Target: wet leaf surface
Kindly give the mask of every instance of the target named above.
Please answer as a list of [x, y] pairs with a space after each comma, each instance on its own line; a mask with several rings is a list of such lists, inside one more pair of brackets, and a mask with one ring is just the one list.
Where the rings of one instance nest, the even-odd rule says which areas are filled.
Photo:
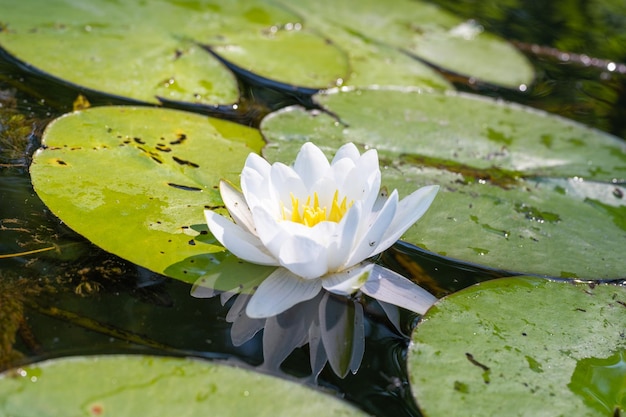
[[203, 212], [206, 207], [218, 208], [223, 204], [216, 186], [223, 177], [237, 183], [239, 173], [248, 154], [259, 151], [263, 143], [257, 130], [229, 122], [173, 110], [124, 107], [100, 107], [66, 115], [51, 123], [44, 134], [43, 143], [46, 147], [35, 154], [31, 168], [32, 183], [42, 201], [67, 225], [104, 249], [151, 270], [190, 282], [217, 265], [225, 255], [224, 250], [208, 232]]
[[[443, 68], [448, 71], [506, 87], [517, 88], [520, 84], [530, 83], [533, 78], [533, 70], [527, 59], [506, 42], [485, 32], [479, 24], [471, 20], [464, 21], [430, 3], [405, 0], [397, 0], [392, 4], [379, 2], [375, 0], [361, 1], [356, 8], [350, 1], [340, 2], [333, 0], [316, 1], [288, 4], [304, 16], [312, 15], [332, 24], [371, 44], [380, 44], [391, 47], [408, 55]], [[329, 29], [327, 33], [331, 38], [338, 29]]]
[[170, 105], [225, 105], [237, 102], [239, 97], [237, 81], [228, 67], [253, 74], [256, 79], [271, 86], [278, 82], [282, 89], [325, 89], [340, 85], [401, 85], [445, 89], [451, 86], [432, 66], [442, 67], [447, 71], [514, 88], [533, 79], [532, 68], [523, 56], [505, 41], [484, 33], [478, 25], [463, 21], [429, 4], [403, 0], [394, 0], [393, 8], [369, 1], [356, 8], [348, 1], [330, 3], [314, 1], [298, 4], [283, 4], [260, 0], [224, 2], [215, 1], [195, 2], [160, 0], [149, 2], [91, 2], [88, 8], [77, 0], [25, 1], [15, 6], [8, 0], [3, 0], [5, 12], [0, 23], [0, 47], [11, 55], [9, 60], [22, 71], [38, 74], [91, 96], [104, 94], [110, 98], [152, 103], [164, 102]]
[[8, 371], [0, 375], [0, 414], [22, 417], [43, 417], [83, 415], [90, 416], [112, 415], [128, 417], [155, 413], [161, 415], [201, 415], [209, 412], [214, 415], [229, 416], [253, 415], [258, 416], [317, 416], [321, 414], [332, 416], [362, 416], [366, 414], [338, 399], [293, 382], [222, 364], [196, 360], [163, 357], [111, 355], [107, 356], [77, 357], [52, 360]]
[[626, 290], [623, 286], [578, 284], [524, 277], [499, 279], [475, 285], [440, 300], [423, 317], [413, 334], [408, 360], [413, 393], [425, 417], [460, 415], [472, 416], [503, 415], [536, 416], [570, 415], [583, 416], [613, 416], [625, 411], [623, 392], [626, 375], [622, 357], [626, 346], [624, 331], [626, 327]]
[[426, 184], [441, 184], [442, 188], [433, 205], [421, 220], [406, 233], [403, 240], [446, 257], [503, 270], [560, 277], [609, 278], [622, 277], [626, 264], [619, 248], [626, 243], [624, 185], [626, 178], [626, 151], [620, 139], [557, 117], [518, 106], [463, 95], [422, 93], [408, 90], [358, 89], [318, 95], [317, 100], [328, 113], [294, 107], [269, 115], [262, 124], [262, 132], [270, 142], [263, 152], [270, 160], [291, 160], [303, 142], [309, 140], [325, 148], [330, 156], [342, 143], [353, 141], [365, 148], [377, 148], [383, 167], [383, 184], [390, 189], [398, 188], [402, 197]]

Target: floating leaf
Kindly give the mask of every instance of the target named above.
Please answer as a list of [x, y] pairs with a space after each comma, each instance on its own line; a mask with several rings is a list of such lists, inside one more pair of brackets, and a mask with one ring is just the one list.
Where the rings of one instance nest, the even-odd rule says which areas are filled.
[[535, 416], [571, 415], [582, 416], [614, 416], [626, 410], [626, 369], [623, 358], [626, 347], [626, 288], [614, 285], [594, 285], [557, 282], [535, 278], [521, 277], [493, 280], [470, 287], [440, 300], [422, 318], [413, 334], [408, 360], [408, 364], [413, 393], [425, 417], [458, 415], [477, 416], [514, 415]]
[[238, 91], [235, 78], [224, 66], [190, 40], [180, 36], [180, 28], [185, 26], [185, 9], [166, 1], [144, 2], [122, 2], [92, 1], [88, 6], [77, 0], [27, 1], [15, 4], [7, 0], [1, 0], [0, 7], [4, 11], [1, 18], [6, 30], [0, 31], [0, 46], [33, 69], [78, 86], [103, 93], [156, 104], [158, 95], [169, 100], [206, 104], [232, 103], [238, 100]]
[[[421, 87], [437, 89], [453, 89], [452, 85], [434, 69], [391, 46], [338, 24], [333, 24], [324, 11], [320, 13], [309, 8], [299, 8], [299, 12], [302, 17], [302, 26], [311, 31], [321, 34], [339, 50], [347, 60], [348, 65], [341, 77], [335, 80], [336, 85], [353, 86], [388, 85]], [[282, 56], [275, 64], [275, 71], [269, 78], [275, 77], [284, 72], [293, 72], [292, 66], [286, 71], [280, 67], [284, 59]], [[302, 6], [304, 2], [292, 3], [284, 7], [294, 7]], [[311, 55], [311, 48], [301, 52]], [[306, 71], [310, 73], [311, 69], [305, 67]], [[279, 75], [279, 79], [283, 79], [284, 75]]]
[[154, 104], [162, 98], [168, 102], [182, 102], [200, 104], [226, 104], [238, 101], [237, 83], [232, 73], [202, 46], [208, 46], [221, 56], [238, 66], [262, 76], [289, 84], [317, 89], [335, 86], [338, 80], [347, 77], [348, 63], [344, 53], [317, 33], [304, 30], [285, 30], [285, 28], [302, 28], [296, 15], [263, 1], [197, 2], [159, 0], [148, 2], [125, 2], [91, 1], [89, 7], [77, 0], [57, 0], [41, 3], [35, 0], [27, 0], [18, 5], [2, 0], [0, 4], [4, 11], [1, 24], [6, 28], [0, 32], [0, 46], [32, 70], [39, 71], [73, 85], [93, 91]]
[[291, 161], [303, 141], [311, 140], [331, 153], [345, 142], [354, 142], [378, 150], [383, 168], [383, 182], [389, 189], [398, 188], [402, 197], [426, 184], [441, 184], [442, 188], [431, 208], [402, 239], [443, 256], [504, 270], [564, 277], [611, 278], [623, 276], [626, 264], [619, 248], [626, 243], [626, 200], [622, 197], [626, 191], [626, 146], [617, 138], [554, 116], [514, 105], [457, 94], [430, 94], [406, 90], [371, 89], [367, 90], [347, 90], [318, 95], [315, 100], [331, 114], [294, 107], [271, 114], [262, 122], [262, 132], [270, 142], [263, 152], [271, 160]]
[[[493, 35], [484, 32], [483, 28], [475, 22], [462, 20], [430, 3], [406, 0], [395, 0], [391, 2], [382, 2], [374, 0], [360, 1], [357, 8], [353, 2], [332, 0], [313, 0], [288, 4], [304, 16], [313, 15], [333, 24], [373, 43], [379, 43], [387, 45], [453, 72], [503, 86], [516, 88], [520, 85], [530, 83], [534, 77], [532, 67], [522, 54], [506, 42]], [[331, 37], [334, 30], [328, 30]]]
[[34, 188], [41, 199], [62, 221], [103, 249], [157, 272], [190, 282], [217, 266], [226, 253], [209, 233], [203, 215], [204, 208], [214, 208], [223, 205], [216, 186], [223, 177], [236, 183], [245, 159], [250, 152], [259, 152], [263, 143], [257, 130], [229, 122], [179, 111], [150, 108], [112, 107], [99, 107], [66, 115], [54, 121], [47, 127], [42, 140], [44, 147], [35, 154], [30, 170]]
[[42, 362], [6, 372], [0, 375], [0, 414], [23, 417], [70, 416], [78, 415], [95, 416], [105, 415], [134, 417], [140, 415], [202, 415], [208, 412], [212, 415], [227, 416], [273, 416], [280, 415], [317, 416], [322, 414], [332, 416], [361, 416], [366, 415], [347, 403], [296, 383], [250, 371], [220, 364], [197, 360], [161, 357], [117, 355], [104, 356], [64, 358]]
[[247, 35], [237, 32], [221, 38], [218, 44], [211, 49], [224, 59], [247, 71], [259, 76], [293, 86], [316, 89], [335, 87], [342, 80], [348, 77], [349, 62], [346, 56], [334, 45], [315, 33], [304, 30], [277, 30], [276, 32], [266, 31]]
[[[6, 11], [1, 20], [0, 46], [15, 58], [21, 68], [55, 78], [91, 94], [98, 93], [144, 102], [191, 103], [204, 105], [234, 103], [238, 98], [237, 84], [232, 74], [221, 62], [287, 86], [321, 89], [341, 85], [406, 85], [449, 89], [449, 84], [427, 65], [412, 58], [411, 53], [454, 72], [464, 73], [468, 67], [472, 67], [471, 76], [508, 86], [531, 82], [532, 70], [524, 58], [508, 44], [426, 3], [394, 0], [393, 8], [370, 1], [355, 9], [349, 1], [279, 6], [268, 1], [199, 2], [160, 0], [149, 2], [122, 2], [92, 1], [88, 7], [75, 0], [54, 0], [40, 4], [35, 0], [27, 0], [15, 5], [8, 0], [1, 0], [0, 5]], [[219, 59], [207, 52], [204, 47], [209, 48]]]

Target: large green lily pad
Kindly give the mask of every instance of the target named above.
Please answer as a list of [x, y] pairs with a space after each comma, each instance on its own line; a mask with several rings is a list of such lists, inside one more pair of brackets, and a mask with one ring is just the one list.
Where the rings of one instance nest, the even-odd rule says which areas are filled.
[[271, 160], [291, 161], [304, 141], [312, 141], [326, 149], [329, 156], [344, 142], [355, 142], [363, 148], [377, 148], [383, 168], [383, 186], [398, 188], [402, 197], [423, 185], [436, 183], [442, 185], [441, 191], [424, 217], [404, 235], [404, 240], [441, 255], [468, 262], [516, 272], [564, 277], [611, 278], [623, 276], [626, 264], [620, 249], [626, 244], [626, 187], [626, 145], [617, 138], [560, 118], [518, 106], [464, 95], [423, 93], [407, 90], [344, 90], [316, 96], [317, 102], [331, 114], [294, 107], [270, 115], [262, 122], [262, 131], [269, 143], [263, 153]]
[[[360, 1], [356, 4], [350, 1], [324, 0], [310, 0], [312, 1], [285, 3], [288, 7], [295, 8], [302, 16], [315, 16], [372, 43], [380, 43], [397, 49], [452, 72], [496, 84], [514, 88], [531, 82], [534, 77], [534, 72], [528, 60], [518, 51], [505, 41], [485, 32], [480, 25], [472, 21], [465, 21], [429, 3], [409, 0], [394, 0], [390, 2], [382, 2], [374, 0]], [[326, 33], [332, 37], [338, 30], [330, 28]]]
[[340, 81], [348, 77], [349, 62], [347, 57], [341, 50], [318, 34], [305, 30], [278, 30], [274, 33], [252, 33], [247, 36], [241, 33], [235, 33], [230, 36], [220, 36], [220, 40], [212, 44], [212, 50], [224, 59], [247, 71], [271, 80], [298, 87], [317, 89], [335, 87]]
[[521, 277], [500, 279], [482, 283], [453, 294], [437, 302], [423, 317], [413, 333], [408, 359], [408, 364], [413, 393], [425, 417], [460, 415], [469, 416], [590, 416], [614, 416], [626, 410], [626, 290], [623, 286], [557, 282], [535, 278]]
[[92, 1], [87, 5], [77, 0], [27, 1], [16, 3], [6, 0], [1, 0], [0, 7], [3, 11], [1, 19], [4, 30], [0, 31], [0, 46], [23, 62], [51, 76], [87, 89], [140, 101], [156, 103], [158, 95], [170, 100], [207, 104], [233, 103], [238, 100], [238, 90], [235, 78], [224, 66], [190, 40], [177, 36], [176, 25], [182, 26], [184, 16], [178, 8], [164, 1], [146, 2], [131, 1], [121, 2]]
[[366, 415], [347, 403], [299, 384], [254, 372], [221, 364], [189, 359], [144, 356], [113, 355], [103, 356], [66, 358], [47, 361], [8, 371], [0, 375], [0, 414], [16, 417], [101, 416], [133, 417], [144, 415], [196, 416], [209, 414], [219, 416], [317, 416], [322, 414], [332, 416], [361, 416]]
[[232, 103], [238, 100], [237, 84], [233, 75], [207, 48], [234, 66], [288, 86], [323, 89], [341, 85], [408, 85], [440, 89], [451, 87], [443, 78], [425, 64], [409, 56], [413, 54], [453, 72], [463, 73], [490, 82], [514, 87], [532, 81], [532, 69], [520, 53], [503, 41], [483, 33], [481, 29], [425, 3], [396, 0], [391, 6], [369, 1], [356, 8], [350, 1], [328, 2], [311, 2], [283, 5], [264, 0], [221, 2], [216, 0], [196, 1], [169, 0], [113, 2], [103, 0], [91, 1], [88, 7], [78, 0], [26, 0], [16, 4], [8, 0], [0, 0], [0, 6], [5, 12], [0, 19], [0, 46], [21, 62], [22, 66], [60, 80], [90, 93], [96, 92], [143, 102], [158, 103], [160, 98], [170, 102], [194, 103], [203, 105]]
[[229, 122], [180, 111], [151, 108], [117, 107], [99, 107], [66, 115], [52, 122], [45, 131], [42, 140], [44, 148], [35, 153], [30, 170], [33, 184], [38, 195], [54, 214], [70, 227], [104, 249], [154, 271], [191, 282], [218, 264], [225, 255], [223, 247], [209, 234], [203, 214], [204, 208], [218, 208], [223, 204], [217, 189], [220, 179], [224, 178], [236, 183], [246, 157], [251, 152], [259, 152], [264, 143], [257, 130]]
[[280, 78], [283, 82], [314, 88], [328, 88], [336, 85], [337, 79], [347, 77], [348, 64], [344, 54], [321, 36], [303, 30], [271, 31], [300, 22], [297, 16], [263, 1], [241, 1], [224, 3], [217, 1], [192, 2], [171, 0], [112, 2], [102, 0], [90, 2], [88, 7], [78, 0], [55, 0], [44, 2], [29, 0], [14, 4], [7, 0], [1, 0], [0, 7], [5, 11], [1, 17], [0, 46], [31, 67], [72, 84], [98, 92], [156, 104], [159, 97], [172, 101], [205, 104], [226, 104], [238, 101], [237, 83], [232, 73], [203, 46], [209, 46], [239, 66], [270, 78]]

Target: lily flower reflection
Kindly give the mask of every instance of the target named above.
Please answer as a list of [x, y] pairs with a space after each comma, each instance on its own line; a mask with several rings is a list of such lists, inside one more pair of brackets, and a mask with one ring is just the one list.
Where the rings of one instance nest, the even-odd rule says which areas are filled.
[[[198, 298], [207, 298], [220, 295], [222, 304], [226, 304], [234, 295], [238, 293], [226, 316], [226, 320], [231, 323], [231, 338], [233, 345], [240, 346], [252, 339], [259, 331], [263, 330], [262, 341], [264, 361], [260, 368], [276, 373], [280, 371], [280, 366], [294, 350], [308, 344], [310, 355], [311, 379], [315, 381], [327, 363], [335, 374], [342, 378], [349, 373], [356, 373], [361, 364], [365, 348], [365, 324], [363, 304], [356, 298], [338, 296], [323, 290], [311, 299], [297, 304], [277, 315], [267, 318], [250, 318], [245, 311], [253, 295], [244, 293], [215, 291], [207, 282], [200, 280], [193, 286], [192, 295]], [[400, 334], [403, 334], [400, 323], [398, 306], [378, 301], [383, 313]]]
[[371, 149], [361, 155], [354, 144], [348, 143], [340, 148], [330, 163], [321, 150], [311, 143], [304, 143], [292, 167], [279, 163], [270, 164], [254, 153], [248, 156], [241, 175], [241, 192], [223, 180], [220, 185], [221, 196], [234, 222], [210, 210], [204, 211], [208, 226], [215, 238], [236, 256], [251, 263], [279, 267], [262, 281], [247, 304], [246, 313], [250, 318], [266, 318], [275, 316], [302, 302], [315, 298], [323, 288], [331, 293], [346, 296], [359, 290], [371, 297], [422, 313], [436, 300], [432, 295], [405, 278], [365, 260], [384, 251], [397, 241], [404, 232], [424, 214], [436, 196], [439, 186], [425, 186], [399, 201], [397, 189], [388, 194], [380, 189], [381, 177], [377, 152]]

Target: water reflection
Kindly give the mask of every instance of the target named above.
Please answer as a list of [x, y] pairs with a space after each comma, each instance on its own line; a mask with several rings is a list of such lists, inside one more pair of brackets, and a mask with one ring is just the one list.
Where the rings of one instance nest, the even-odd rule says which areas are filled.
[[[336, 375], [343, 378], [350, 373], [355, 374], [361, 365], [365, 348], [365, 322], [362, 295], [354, 297], [338, 296], [324, 290], [312, 299], [298, 304], [275, 316], [264, 318], [251, 318], [246, 313], [246, 307], [251, 298], [250, 294], [233, 291], [228, 292], [218, 291], [206, 286], [196, 285], [192, 291], [192, 296], [199, 298], [219, 297], [223, 305], [233, 300], [225, 319], [232, 324], [230, 335], [234, 346], [242, 346], [263, 329], [262, 346], [264, 360], [260, 368], [272, 373], [278, 373], [282, 364], [294, 350], [308, 345], [309, 351], [310, 378], [315, 382], [327, 363]], [[399, 308], [391, 304], [374, 300], [381, 308], [389, 322], [401, 333]]]

